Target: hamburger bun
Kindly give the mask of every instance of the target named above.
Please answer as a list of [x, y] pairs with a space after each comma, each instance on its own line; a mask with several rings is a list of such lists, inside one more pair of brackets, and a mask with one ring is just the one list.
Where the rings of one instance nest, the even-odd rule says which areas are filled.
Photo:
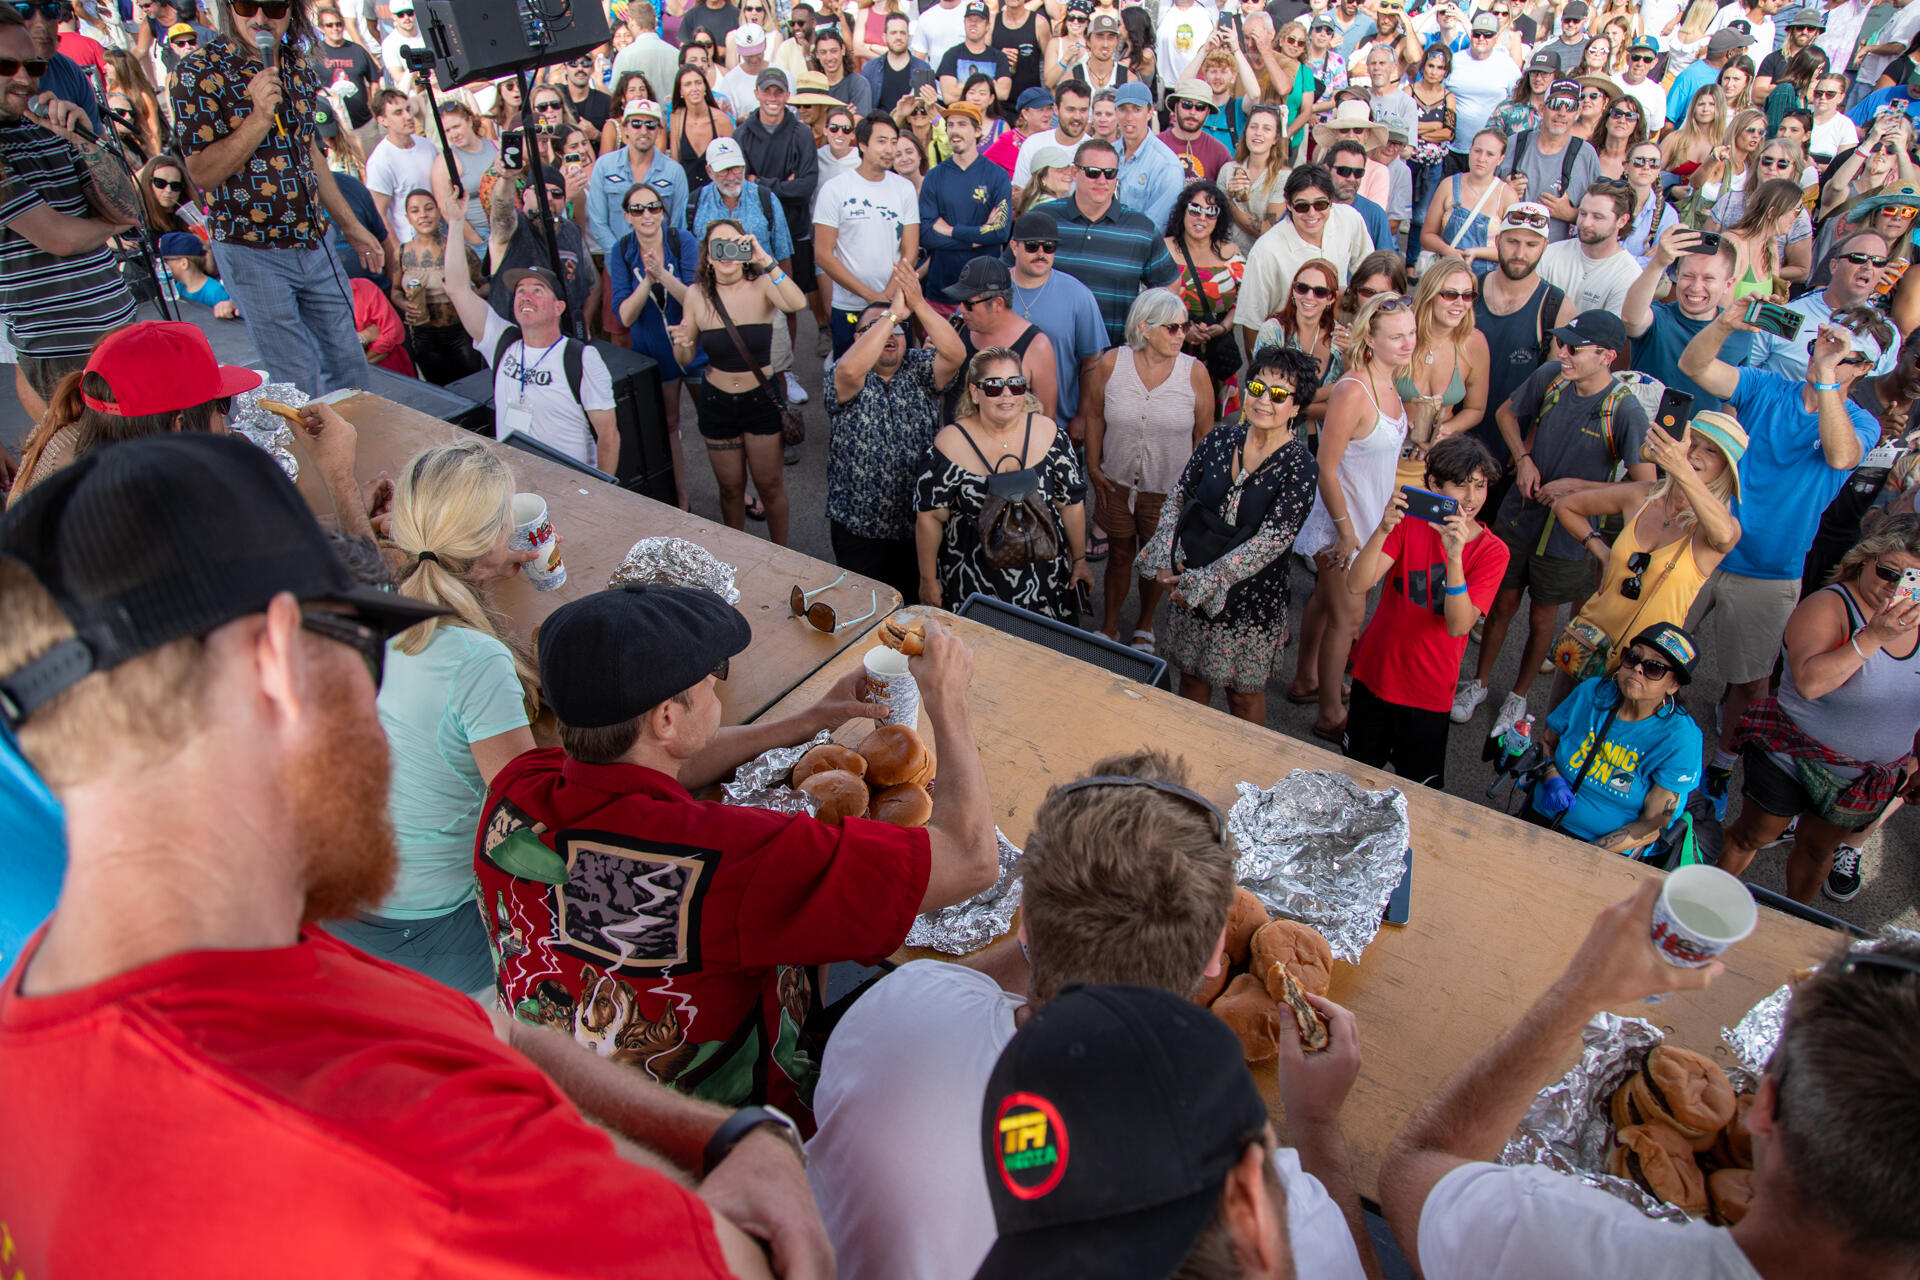
[[1250, 974], [1243, 974], [1233, 979], [1221, 996], [1210, 1007], [1240, 1039], [1246, 1061], [1255, 1064], [1274, 1060], [1278, 1053], [1279, 1019], [1277, 1006], [1261, 982]]
[[1746, 1216], [1754, 1193], [1754, 1174], [1750, 1168], [1722, 1168], [1708, 1176], [1708, 1188], [1716, 1221], [1728, 1226], [1738, 1223]]
[[1251, 952], [1251, 941], [1254, 933], [1268, 924], [1270, 917], [1265, 907], [1253, 893], [1244, 887], [1235, 887], [1226, 926], [1225, 954], [1234, 966], [1243, 966], [1248, 963]]
[[812, 748], [795, 764], [792, 773], [792, 785], [799, 786], [816, 773], [831, 770], [842, 770], [863, 778], [867, 768], [866, 760], [855, 750], [829, 741]]
[[1716, 1158], [1723, 1167], [1753, 1168], [1752, 1136], [1746, 1123], [1748, 1113], [1754, 1101], [1753, 1093], [1737, 1096], [1734, 1116], [1720, 1133], [1713, 1149]]
[[869, 816], [876, 820], [902, 826], [920, 827], [926, 824], [931, 815], [932, 801], [926, 790], [917, 784], [903, 783], [877, 791], [872, 797]]
[[1273, 1000], [1284, 999], [1283, 985], [1273, 971], [1276, 966], [1285, 966], [1305, 990], [1316, 995], [1326, 995], [1330, 987], [1332, 957], [1329, 944], [1320, 933], [1309, 926], [1284, 918], [1278, 918], [1259, 928], [1252, 936], [1250, 971], [1264, 982]]
[[877, 726], [860, 744], [858, 752], [866, 761], [865, 778], [876, 788], [885, 788], [904, 783], [913, 783], [923, 786], [932, 778], [932, 758], [919, 734], [909, 726], [898, 724]]
[[865, 816], [868, 805], [868, 790], [860, 778], [845, 770], [827, 770], [810, 775], [800, 786], [801, 790], [815, 797], [820, 802], [814, 816], [828, 825], [840, 825], [845, 818]]
[[1693, 1216], [1704, 1216], [1708, 1207], [1706, 1181], [1685, 1138], [1666, 1125], [1630, 1125], [1616, 1132], [1617, 1145], [1608, 1156], [1607, 1173], [1632, 1180], [1657, 1198]]
[[305, 422], [299, 410], [283, 402], [266, 398], [260, 398], [255, 401], [256, 407], [280, 417], [296, 428], [304, 428]]
[[1663, 1044], [1652, 1049], [1642, 1074], [1656, 1107], [1655, 1116], [1691, 1137], [1695, 1151], [1704, 1151], [1712, 1147], [1715, 1135], [1735, 1116], [1736, 1096], [1724, 1070], [1708, 1056], [1685, 1049]]
[[921, 655], [925, 649], [925, 625], [923, 621], [908, 618], [904, 615], [895, 615], [882, 622], [875, 631], [881, 643], [910, 657]]
[[1672, 1115], [1654, 1089], [1644, 1069], [1631, 1077], [1616, 1091], [1610, 1104], [1610, 1115], [1616, 1129], [1639, 1125], [1659, 1125], [1679, 1134], [1697, 1150], [1704, 1151], [1713, 1145], [1719, 1131], [1702, 1131], [1683, 1124]]

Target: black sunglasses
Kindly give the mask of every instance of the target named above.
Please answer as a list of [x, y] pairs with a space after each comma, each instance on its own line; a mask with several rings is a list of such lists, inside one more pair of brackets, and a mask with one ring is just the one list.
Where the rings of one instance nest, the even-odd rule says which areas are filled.
[[728, 679], [730, 668], [730, 658], [722, 660], [711, 673], [717, 681], [724, 681]]
[[1643, 588], [1642, 576], [1652, 560], [1650, 552], [1643, 551], [1630, 554], [1627, 565], [1631, 576], [1621, 583], [1621, 595], [1628, 600], [1637, 600], [1641, 597]]
[[1876, 575], [1882, 580], [1891, 583], [1898, 583], [1903, 575], [1903, 570], [1881, 563], [1876, 559], [1874, 566]]
[[63, 21], [72, 16], [72, 12], [68, 4], [61, 0], [55, 3], [27, 3], [16, 0], [12, 6], [23, 20], [29, 20], [37, 14], [42, 17], [55, 22]]
[[301, 628], [357, 650], [366, 665], [376, 691], [380, 688], [383, 678], [387, 636], [385, 632], [342, 614], [314, 607], [301, 609]]
[[[262, 13], [270, 20], [277, 21], [287, 16], [290, 6], [289, 0], [229, 0], [229, 8], [234, 15], [241, 18], [250, 18]], [[397, 17], [410, 15], [413, 10], [393, 10], [393, 16]]]
[[1884, 268], [1890, 260], [1886, 257], [1873, 255], [1863, 252], [1850, 252], [1837, 255], [1840, 260], [1856, 265], [1870, 266], [1874, 268]]
[[630, 215], [656, 214], [663, 212], [663, 205], [657, 202], [641, 204], [631, 204], [624, 206], [625, 212]]
[[1341, 166], [1331, 166], [1331, 172], [1338, 177], [1349, 179], [1359, 179], [1364, 177], [1364, 167]]
[[1080, 171], [1085, 177], [1095, 180], [1105, 180], [1117, 178], [1118, 172], [1118, 166], [1106, 167], [1093, 167], [1081, 166]]
[[1030, 253], [1041, 253], [1052, 254], [1056, 252], [1058, 245], [1057, 241], [1039, 240], [1028, 240], [1021, 242], [1026, 251]]
[[1630, 653], [1622, 659], [1621, 670], [1627, 670], [1637, 668], [1647, 679], [1656, 680], [1663, 678], [1674, 672], [1675, 668], [1672, 664], [1658, 659]]
[[156, 190], [182, 192], [186, 191], [184, 181], [171, 181], [154, 175], [150, 180], [150, 185]]
[[1317, 200], [1292, 202], [1289, 207], [1295, 214], [1306, 213], [1327, 213], [1331, 207], [1330, 199], [1322, 198]]
[[197, 38], [193, 36], [187, 36], [173, 39], [168, 42], [173, 48], [191, 48], [196, 46], [197, 42]]
[[23, 69], [29, 76], [37, 79], [44, 76], [49, 66], [48, 60], [38, 59], [17, 60], [0, 57], [0, 79], [11, 78]]
[[1023, 395], [1028, 391], [1028, 380], [1022, 375], [1006, 377], [992, 377], [979, 380], [974, 385], [990, 398], [996, 398], [1004, 394]]

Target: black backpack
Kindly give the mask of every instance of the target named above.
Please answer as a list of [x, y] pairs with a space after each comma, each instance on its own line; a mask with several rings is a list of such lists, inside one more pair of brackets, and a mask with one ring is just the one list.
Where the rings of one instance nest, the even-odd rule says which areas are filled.
[[[584, 374], [585, 345], [563, 333], [560, 340], [563, 344], [562, 361], [564, 372], [573, 400], [579, 403]], [[497, 371], [511, 346], [522, 339], [521, 329], [516, 325], [510, 325], [501, 335], [493, 352], [492, 368]]]
[[[1563, 152], [1562, 170], [1557, 195], [1566, 195], [1572, 170], [1578, 159], [1583, 140], [1571, 135]], [[1520, 134], [1515, 142], [1513, 163], [1511, 173], [1522, 173], [1522, 165], [1535, 136], [1536, 130], [1529, 130]], [[1523, 199], [1535, 201], [1539, 193], [1530, 190]]]

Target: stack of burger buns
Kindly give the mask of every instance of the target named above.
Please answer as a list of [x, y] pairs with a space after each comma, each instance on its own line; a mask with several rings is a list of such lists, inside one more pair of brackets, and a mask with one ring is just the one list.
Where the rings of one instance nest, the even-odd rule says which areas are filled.
[[830, 825], [839, 825], [846, 817], [866, 817], [903, 826], [924, 826], [930, 817], [932, 801], [928, 789], [935, 772], [934, 757], [918, 733], [907, 725], [884, 725], [875, 729], [856, 749], [829, 742], [810, 749], [792, 769], [792, 784], [819, 801], [815, 816]]
[[1744, 1121], [1752, 1096], [1737, 1096], [1724, 1070], [1708, 1056], [1662, 1044], [1649, 1053], [1646, 1065], [1617, 1089], [1609, 1104], [1617, 1144], [1608, 1156], [1607, 1172], [1636, 1182], [1651, 1195], [1696, 1217], [1712, 1214], [1715, 1220], [1730, 1225], [1743, 1217], [1752, 1194], [1752, 1145]]
[[1305, 998], [1306, 993], [1325, 996], [1330, 986], [1332, 955], [1326, 939], [1311, 927], [1285, 918], [1271, 918], [1256, 896], [1243, 887], [1236, 887], [1228, 918], [1223, 969], [1219, 976], [1205, 979], [1195, 1001], [1209, 1006], [1240, 1038], [1247, 1061], [1252, 1065], [1276, 1059], [1280, 1032], [1279, 1003], [1289, 1004], [1304, 1047], [1315, 1052], [1329, 1046], [1326, 1022]]

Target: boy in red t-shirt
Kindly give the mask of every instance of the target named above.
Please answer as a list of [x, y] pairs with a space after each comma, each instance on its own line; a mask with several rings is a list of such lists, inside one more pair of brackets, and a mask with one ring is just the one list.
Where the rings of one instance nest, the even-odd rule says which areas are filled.
[[1404, 489], [1393, 493], [1381, 522], [1356, 557], [1348, 578], [1350, 590], [1362, 595], [1385, 578], [1385, 590], [1354, 651], [1354, 681], [1344, 748], [1350, 759], [1393, 770], [1403, 778], [1441, 789], [1455, 685], [1470, 631], [1491, 606], [1508, 562], [1508, 548], [1475, 519], [1501, 470], [1485, 445], [1469, 433], [1435, 442], [1427, 455], [1425, 481], [1428, 491], [1455, 500], [1458, 509], [1442, 523], [1407, 518], [1409, 497]]

